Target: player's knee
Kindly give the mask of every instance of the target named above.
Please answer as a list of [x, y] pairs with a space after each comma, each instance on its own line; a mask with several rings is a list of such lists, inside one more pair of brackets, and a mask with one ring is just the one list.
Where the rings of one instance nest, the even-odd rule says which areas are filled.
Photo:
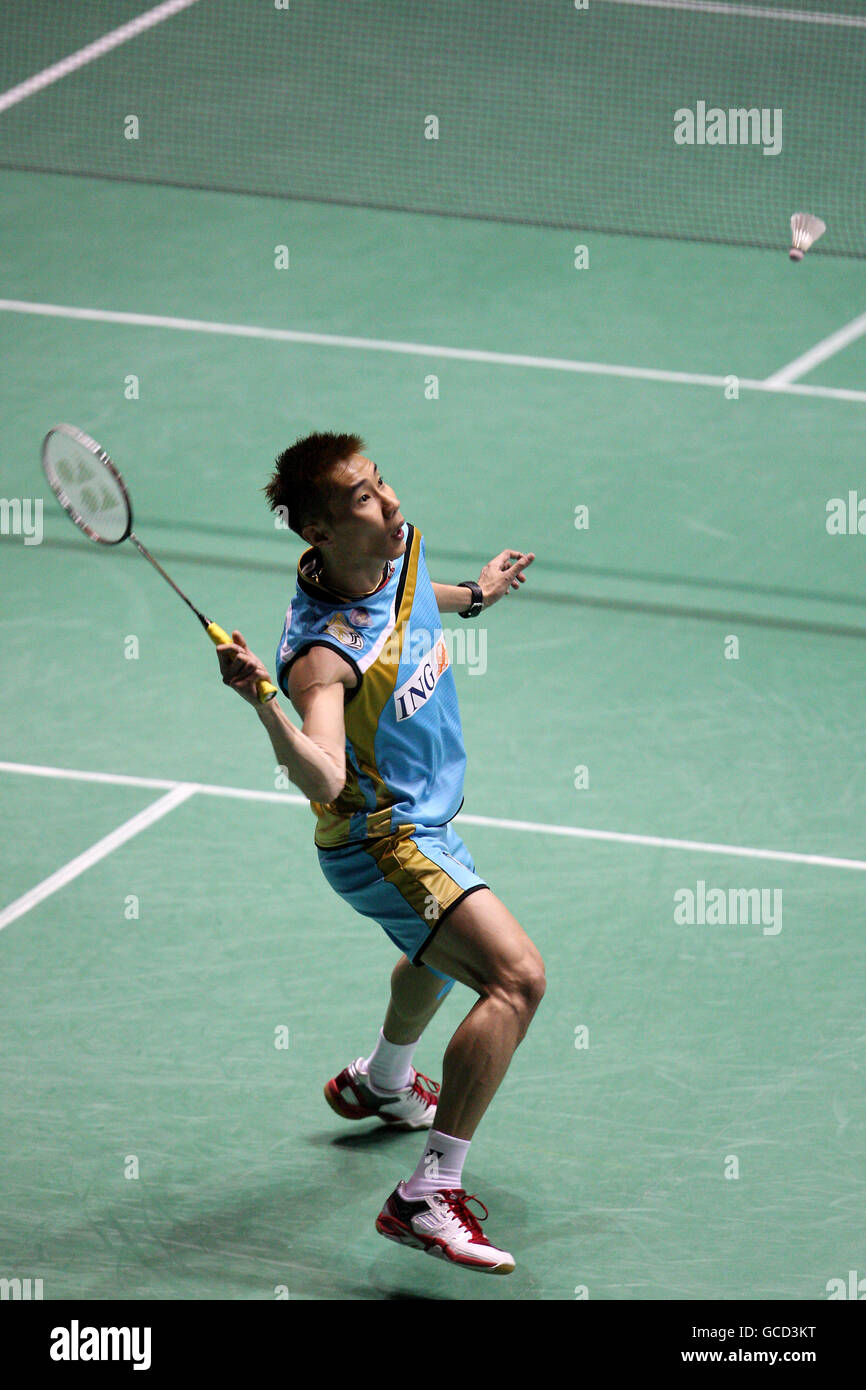
[[523, 976], [523, 991], [530, 1017], [534, 1014], [541, 1002], [546, 990], [546, 978], [544, 964], [542, 958], [536, 953], [525, 968]]
[[535, 950], [525, 952], [502, 968], [493, 984], [493, 991], [517, 1014], [524, 1029], [528, 1026], [544, 995], [546, 986], [544, 964], [539, 954]]

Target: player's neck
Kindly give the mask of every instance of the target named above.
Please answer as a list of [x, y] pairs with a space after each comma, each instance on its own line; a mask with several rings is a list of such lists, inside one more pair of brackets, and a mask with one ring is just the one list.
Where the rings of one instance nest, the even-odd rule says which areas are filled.
[[327, 557], [318, 552], [321, 558], [317, 577], [321, 583], [337, 594], [350, 598], [359, 598], [367, 597], [379, 587], [385, 575], [387, 560], [369, 559], [354, 562]]

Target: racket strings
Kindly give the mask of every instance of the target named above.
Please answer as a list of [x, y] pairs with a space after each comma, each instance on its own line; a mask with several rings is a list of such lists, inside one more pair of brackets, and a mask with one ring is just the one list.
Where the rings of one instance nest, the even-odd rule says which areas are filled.
[[129, 535], [131, 528], [131, 508], [125, 488], [114, 468], [84, 443], [82, 437], [70, 430], [55, 430], [46, 441], [43, 460], [48, 480], [59, 501], [77, 525], [93, 538], [105, 544], [117, 544]]

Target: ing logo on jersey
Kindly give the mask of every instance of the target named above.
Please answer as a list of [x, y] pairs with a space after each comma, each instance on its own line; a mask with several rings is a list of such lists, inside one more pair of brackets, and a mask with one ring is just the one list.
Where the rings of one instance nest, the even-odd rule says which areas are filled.
[[397, 721], [401, 721], [412, 717], [431, 695], [440, 677], [450, 664], [444, 634], [419, 663], [412, 675], [393, 693]]

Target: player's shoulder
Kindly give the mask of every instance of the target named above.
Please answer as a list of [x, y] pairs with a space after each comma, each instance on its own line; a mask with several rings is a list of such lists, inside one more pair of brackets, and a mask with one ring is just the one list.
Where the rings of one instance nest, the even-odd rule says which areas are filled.
[[290, 692], [313, 686], [327, 686], [339, 683], [352, 690], [359, 683], [357, 674], [338, 650], [328, 642], [315, 640], [302, 648], [290, 666], [287, 677]]
[[301, 595], [295, 598], [289, 608], [277, 654], [277, 680], [282, 689], [293, 698], [297, 692], [339, 684], [354, 692], [360, 684], [359, 670], [350, 649], [346, 647], [345, 622], [316, 601]]

